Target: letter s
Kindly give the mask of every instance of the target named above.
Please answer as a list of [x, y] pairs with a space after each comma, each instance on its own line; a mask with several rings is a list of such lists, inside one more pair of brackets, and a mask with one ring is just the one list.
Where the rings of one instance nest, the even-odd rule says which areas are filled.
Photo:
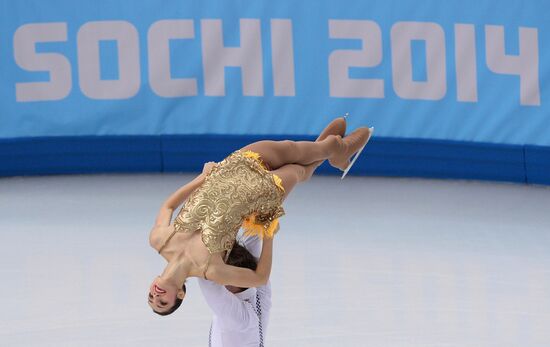
[[16, 100], [19, 102], [42, 101], [47, 100], [59, 100], [68, 96], [72, 88], [71, 71], [71, 66], [69, 61], [64, 55], [57, 53], [36, 53], [35, 46], [37, 42], [62, 42], [67, 41], [67, 24], [62, 22], [57, 23], [33, 23], [20, 26], [16, 31], [14, 35], [14, 56], [16, 64], [23, 69], [29, 71], [49, 71], [50, 77], [50, 81], [46, 82], [34, 82], [16, 83]]

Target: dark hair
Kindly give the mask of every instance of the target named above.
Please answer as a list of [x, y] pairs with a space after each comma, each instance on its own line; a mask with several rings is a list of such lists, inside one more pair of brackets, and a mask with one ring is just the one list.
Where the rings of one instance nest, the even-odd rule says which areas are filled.
[[[255, 257], [244, 247], [237, 242], [236, 241], [233, 247], [228, 258], [227, 263], [229, 265], [241, 267], [250, 269], [255, 271], [257, 267], [257, 261]], [[239, 290], [242, 291], [246, 290], [248, 288], [239, 287]]]
[[[227, 262], [228, 265], [236, 266], [250, 269], [255, 271], [257, 267], [257, 262], [254, 256], [244, 247], [237, 242], [236, 241], [230, 253]], [[168, 310], [164, 312], [160, 312], [153, 310], [156, 313], [162, 316], [166, 316], [171, 314], [180, 307], [183, 300], [176, 297], [174, 305]], [[186, 292], [185, 284], [183, 284], [182, 291]], [[245, 288], [239, 288], [243, 290], [247, 288]]]
[[251, 269], [251, 270], [255, 271], [257, 267], [257, 262], [254, 256], [244, 247], [237, 242], [236, 241], [229, 255], [227, 262], [228, 265]]
[[[168, 310], [163, 312], [161, 312], [153, 310], [153, 312], [157, 313], [158, 315], [165, 316], [172, 314], [173, 312], [179, 308], [183, 300], [177, 297], [176, 297], [174, 305]], [[186, 289], [185, 282], [182, 287], [182, 289], [186, 294]]]

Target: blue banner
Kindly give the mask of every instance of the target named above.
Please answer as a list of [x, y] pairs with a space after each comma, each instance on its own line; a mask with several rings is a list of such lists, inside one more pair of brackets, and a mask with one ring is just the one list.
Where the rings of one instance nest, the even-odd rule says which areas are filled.
[[350, 128], [362, 125], [375, 126], [377, 136], [389, 137], [550, 146], [550, 46], [550, 5], [544, 0], [516, 1], [463, 0], [305, 1], [136, 1], [0, 0], [0, 138], [40, 137], [47, 136], [204, 134], [250, 135], [315, 135], [333, 116], [350, 112]]

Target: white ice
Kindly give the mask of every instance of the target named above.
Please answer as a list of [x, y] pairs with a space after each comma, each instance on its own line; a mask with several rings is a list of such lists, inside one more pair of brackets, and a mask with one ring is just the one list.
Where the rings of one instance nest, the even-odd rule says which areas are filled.
[[[267, 346], [550, 346], [550, 189], [546, 187], [487, 182], [355, 177], [318, 176], [295, 190], [285, 204], [287, 215], [281, 219], [281, 230], [276, 238], [272, 278], [274, 304], [268, 331]], [[0, 178], [0, 346], [206, 346], [211, 315], [194, 280], [189, 280], [188, 295], [179, 311], [166, 318], [152, 313], [146, 302], [148, 284], [163, 268], [163, 261], [148, 244], [148, 233], [160, 204], [167, 195], [193, 176], [173, 175], [115, 175]]]

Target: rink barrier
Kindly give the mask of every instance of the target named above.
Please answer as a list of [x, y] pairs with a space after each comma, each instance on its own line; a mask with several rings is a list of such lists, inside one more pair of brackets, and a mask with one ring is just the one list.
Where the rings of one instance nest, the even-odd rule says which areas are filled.
[[[0, 176], [71, 174], [161, 172], [198, 172], [206, 161], [219, 161], [229, 153], [249, 143], [263, 139], [280, 140], [290, 138], [294, 140], [314, 140], [311, 136], [195, 135], [164, 135], [160, 136], [91, 136], [0, 139]], [[354, 175], [441, 178], [503, 181], [539, 184], [550, 184], [550, 148], [546, 147], [436, 140], [374, 137], [350, 173]], [[319, 169], [319, 173], [334, 174], [339, 173], [325, 162]]]
[[28, 175], [71, 174], [96, 173], [141, 172], [158, 172], [162, 165], [159, 137], [141, 136], [81, 136], [77, 137], [51, 137], [4, 139], [0, 139], [0, 176]]
[[525, 146], [524, 150], [525, 152], [525, 168], [527, 180], [528, 183], [534, 183], [545, 184], [550, 185], [550, 148], [541, 146]]

